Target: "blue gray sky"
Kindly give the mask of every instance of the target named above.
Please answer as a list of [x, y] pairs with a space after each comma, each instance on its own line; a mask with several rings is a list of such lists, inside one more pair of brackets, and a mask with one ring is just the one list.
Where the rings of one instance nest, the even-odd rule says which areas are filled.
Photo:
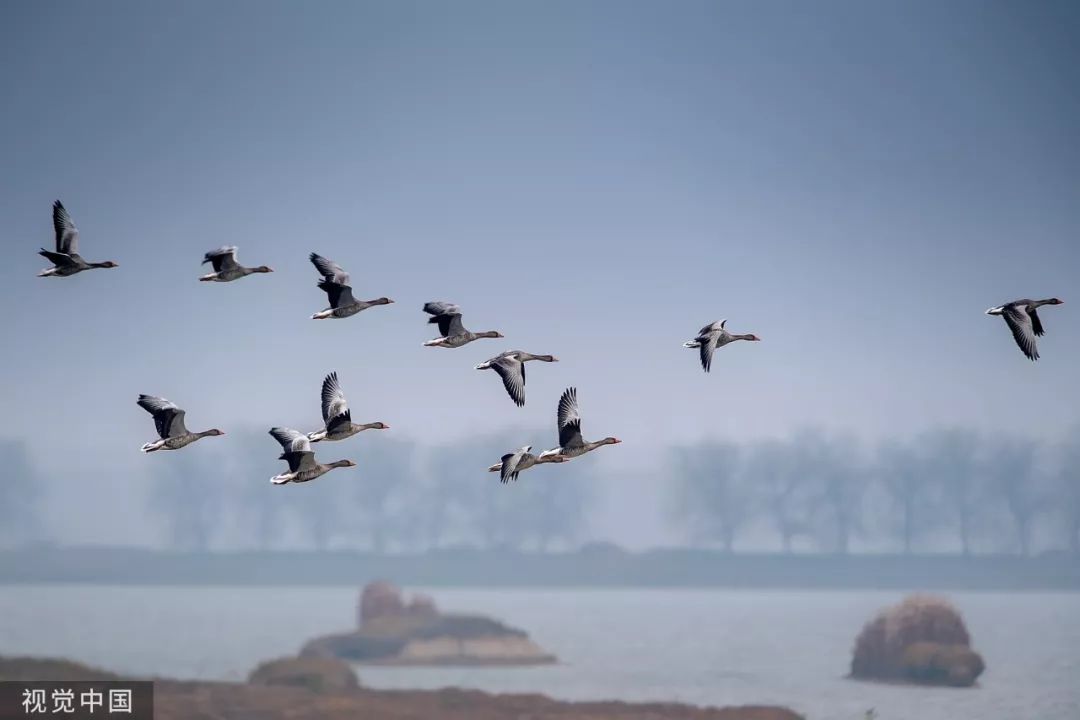
[[[131, 543], [149, 536], [152, 521], [131, 517], [130, 502], [164, 458], [137, 453], [154, 428], [135, 400], [140, 392], [162, 395], [187, 408], [190, 427], [318, 426], [318, 383], [337, 369], [359, 420], [385, 420], [395, 434], [435, 445], [518, 426], [524, 444], [553, 445], [555, 403], [564, 386], [578, 386], [586, 436], [624, 440], [585, 459], [613, 473], [600, 533], [629, 542], [661, 538], [660, 501], [667, 447], [710, 437], [759, 438], [811, 424], [873, 440], [952, 423], [1056, 437], [1078, 419], [1080, 219], [1080, 7], [1071, 2], [556, 2], [33, 2], [0, 6], [0, 224], [7, 261], [0, 267], [3, 334], [0, 435], [27, 440], [41, 469], [59, 479], [72, 539]], [[59, 280], [34, 277], [47, 263], [34, 253], [52, 242], [50, 204], [60, 197], [80, 229], [82, 255], [121, 266]], [[306, 255], [315, 250], [350, 270], [357, 295], [397, 300], [344, 321], [311, 321], [326, 304]], [[988, 307], [1023, 296], [1063, 298], [1067, 305], [1045, 311], [1040, 363], [1027, 362]], [[449, 351], [420, 347], [433, 334], [420, 307], [435, 298], [459, 303], [469, 328], [501, 330], [507, 338]], [[562, 362], [530, 371], [526, 408], [515, 408], [493, 374], [471, 366], [511, 347], [559, 356]], [[238, 244], [241, 263], [271, 265], [277, 272], [224, 285], [197, 283], [203, 252], [223, 244]], [[682, 342], [717, 318], [764, 341], [723, 348], [706, 376]]]

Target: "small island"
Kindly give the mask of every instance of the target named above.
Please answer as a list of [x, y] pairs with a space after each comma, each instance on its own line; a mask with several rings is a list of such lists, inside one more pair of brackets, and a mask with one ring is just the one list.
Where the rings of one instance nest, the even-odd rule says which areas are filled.
[[431, 598], [417, 594], [406, 603], [401, 590], [387, 581], [369, 583], [361, 593], [358, 609], [358, 626], [356, 630], [317, 637], [307, 642], [300, 651], [300, 658], [336, 658], [359, 664], [400, 665], [534, 665], [555, 663], [556, 658], [531, 641], [525, 632], [484, 616], [441, 613]]
[[934, 596], [912, 595], [897, 605], [886, 609], [865, 625], [856, 640], [851, 667], [851, 678], [880, 681], [963, 687], [973, 686], [985, 667], [982, 657], [970, 647], [970, 636], [958, 611], [946, 600]]

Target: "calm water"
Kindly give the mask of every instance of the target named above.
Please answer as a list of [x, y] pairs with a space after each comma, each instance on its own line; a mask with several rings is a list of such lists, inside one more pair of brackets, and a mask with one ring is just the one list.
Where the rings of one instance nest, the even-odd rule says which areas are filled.
[[[1080, 594], [951, 594], [989, 667], [976, 690], [881, 686], [845, 680], [852, 642], [861, 625], [880, 607], [898, 600], [901, 594], [861, 592], [779, 592], [696, 590], [462, 590], [428, 589], [442, 608], [486, 613], [526, 629], [541, 646], [557, 654], [563, 663], [552, 667], [504, 669], [359, 668], [362, 681], [369, 686], [403, 688], [472, 687], [495, 692], [536, 691], [567, 699], [673, 700], [701, 704], [779, 703], [817, 719], [860, 720], [866, 708], [875, 707], [883, 720], [1080, 720]], [[356, 588], [135, 588], [76, 586], [0, 587], [0, 653], [63, 656], [121, 671], [187, 678], [242, 679], [259, 660], [294, 653], [309, 636], [351, 627], [357, 595]]]

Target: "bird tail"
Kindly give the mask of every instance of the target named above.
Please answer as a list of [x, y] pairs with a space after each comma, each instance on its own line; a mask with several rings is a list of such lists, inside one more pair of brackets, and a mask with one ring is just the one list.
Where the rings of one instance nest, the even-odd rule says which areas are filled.
[[474, 369], [478, 370], [487, 369], [491, 367], [491, 361], [486, 361], [476, 365]]
[[1003, 314], [1004, 310], [1003, 305], [1002, 306], [990, 308], [985, 311], [985, 314], [992, 315], [999, 315]]
[[144, 453], [152, 452], [158, 450], [161, 446], [160, 442], [153, 442], [151, 443], [146, 443], [141, 446], [140, 451]]
[[276, 485], [285, 484], [289, 482], [292, 478], [292, 473], [285, 473], [274, 476], [270, 478], [270, 482]]
[[324, 429], [319, 431], [315, 431], [308, 433], [307, 437], [310, 442], [317, 442], [321, 441], [325, 439], [327, 435], [327, 431]]
[[683, 343], [683, 347], [690, 348], [696, 348], [700, 347], [700, 342], [696, 340], [688, 341]]
[[48, 268], [40, 271], [37, 276], [40, 277], [46, 277], [54, 275], [56, 271], [56, 268]]

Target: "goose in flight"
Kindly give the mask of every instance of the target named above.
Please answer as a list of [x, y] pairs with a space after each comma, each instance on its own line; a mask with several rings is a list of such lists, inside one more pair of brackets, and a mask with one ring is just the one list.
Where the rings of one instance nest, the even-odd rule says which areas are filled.
[[713, 354], [715, 350], [737, 340], [760, 341], [759, 337], [753, 334], [732, 334], [725, 330], [726, 319], [709, 324], [702, 328], [695, 339], [684, 343], [684, 347], [699, 349], [701, 365], [706, 373], [710, 371]]
[[441, 337], [424, 342], [423, 346], [457, 348], [481, 338], [503, 338], [502, 334], [496, 331], [488, 331], [475, 333], [464, 328], [461, 321], [461, 310], [456, 304], [439, 301], [431, 301], [424, 304], [423, 311], [433, 316], [428, 320], [428, 324], [437, 324]]
[[274, 271], [266, 265], [255, 267], [247, 267], [239, 265], [236, 260], [237, 246], [224, 246], [206, 253], [201, 264], [212, 263], [214, 272], [201, 276], [199, 281], [229, 282], [256, 273], [270, 273]]
[[160, 450], [178, 450], [204, 437], [225, 435], [220, 429], [211, 429], [194, 433], [187, 430], [184, 423], [185, 411], [169, 400], [151, 395], [140, 394], [136, 404], [152, 414], [160, 439], [143, 445], [140, 450], [145, 453]]
[[274, 484], [299, 483], [311, 481], [336, 468], [345, 467], [353, 467], [357, 464], [351, 460], [344, 459], [327, 464], [317, 463], [307, 436], [293, 429], [282, 427], [274, 427], [268, 431], [282, 446], [283, 452], [278, 458], [287, 461], [290, 471], [273, 476], [269, 481]]
[[308, 257], [323, 278], [317, 284], [328, 296], [329, 308], [311, 315], [312, 319], [321, 319], [346, 318], [374, 306], [393, 303], [393, 299], [382, 297], [368, 301], [359, 301], [354, 298], [349, 275], [340, 265], [312, 251]]
[[119, 267], [117, 263], [112, 261], [98, 262], [87, 262], [78, 253], [79, 232], [60, 200], [53, 202], [53, 221], [55, 233], [55, 251], [50, 251], [43, 248], [37, 253], [53, 263], [53, 267], [38, 272], [38, 277], [67, 277], [88, 269], [111, 268]]
[[1039, 300], [1021, 299], [985, 310], [985, 314], [1002, 316], [1010, 330], [1016, 343], [1024, 354], [1033, 362], [1040, 358], [1036, 344], [1036, 338], [1044, 335], [1043, 327], [1036, 308], [1046, 305], [1056, 305], [1063, 304], [1063, 300], [1056, 298]]
[[542, 459], [538, 456], [531, 453], [532, 446], [528, 445], [502, 456], [501, 460], [488, 468], [488, 472], [501, 472], [500, 481], [506, 483], [510, 480], [516, 480], [519, 473], [538, 464], [557, 463], [567, 462], [569, 458], [556, 454], [550, 455]]
[[517, 474], [526, 471], [529, 467], [554, 462], [569, 462], [570, 458], [565, 458], [556, 452], [544, 458], [531, 453], [532, 445], [527, 445], [506, 454], [496, 463], [487, 468], [488, 473], [501, 473], [499, 479], [505, 483], [510, 480], [517, 480]]
[[622, 441], [614, 437], [607, 437], [598, 441], [584, 442], [581, 432], [581, 420], [578, 407], [576, 388], [571, 386], [561, 395], [557, 411], [557, 421], [559, 436], [559, 448], [543, 451], [539, 456], [540, 460], [556, 455], [572, 458], [582, 455], [604, 445], [617, 444]]
[[525, 362], [532, 360], [537, 360], [545, 362], [558, 362], [557, 358], [551, 355], [536, 355], [520, 351], [508, 351], [475, 366], [476, 370], [492, 369], [501, 377], [505, 388], [511, 399], [520, 407], [525, 405]]
[[312, 443], [324, 440], [336, 441], [345, 439], [365, 430], [374, 429], [389, 429], [389, 426], [382, 422], [359, 424], [351, 422], [351, 412], [347, 405], [345, 395], [339, 383], [336, 371], [327, 375], [324, 379], [321, 392], [321, 404], [324, 429], [306, 434], [308, 439]]

